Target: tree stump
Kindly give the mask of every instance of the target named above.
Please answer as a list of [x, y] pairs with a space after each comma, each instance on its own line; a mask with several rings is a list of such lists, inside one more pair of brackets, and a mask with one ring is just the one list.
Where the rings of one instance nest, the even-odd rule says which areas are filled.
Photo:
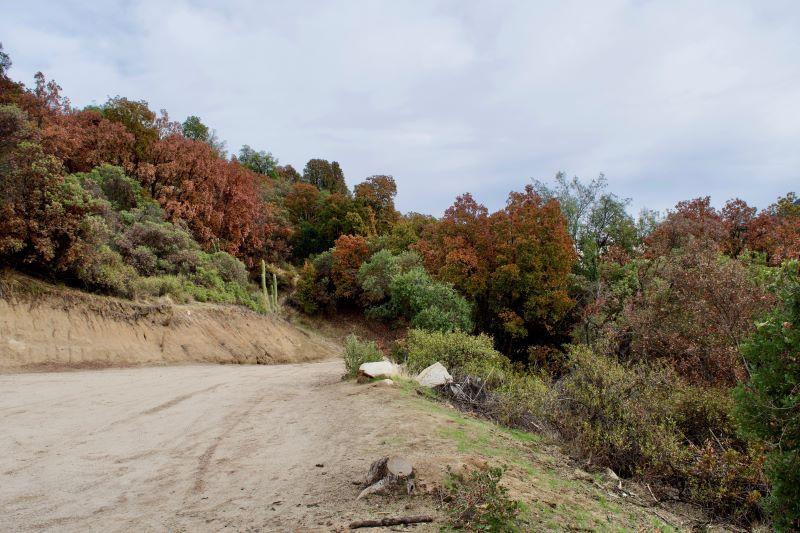
[[356, 499], [361, 499], [371, 494], [384, 493], [388, 491], [404, 485], [408, 494], [411, 494], [415, 488], [415, 476], [413, 465], [406, 459], [402, 457], [387, 457], [376, 460], [371, 466], [363, 484], [364, 488]]

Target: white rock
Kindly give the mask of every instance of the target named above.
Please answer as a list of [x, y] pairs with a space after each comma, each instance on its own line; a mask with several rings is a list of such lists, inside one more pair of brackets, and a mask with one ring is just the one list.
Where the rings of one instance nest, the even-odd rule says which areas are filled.
[[444, 366], [440, 363], [436, 362], [420, 372], [415, 379], [421, 385], [427, 387], [434, 387], [452, 382], [452, 377]]
[[386, 378], [390, 378], [398, 375], [399, 373], [398, 369], [391, 361], [380, 361], [376, 362], [369, 362], [361, 364], [359, 368], [359, 373], [372, 378], [377, 378], [381, 377]]

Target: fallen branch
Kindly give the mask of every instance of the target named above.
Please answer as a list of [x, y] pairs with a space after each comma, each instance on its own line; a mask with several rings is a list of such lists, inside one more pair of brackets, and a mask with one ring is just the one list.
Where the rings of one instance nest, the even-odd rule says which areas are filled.
[[646, 486], [651, 496], [655, 502], [656, 504], [660, 504], [660, 501], [656, 498], [651, 489], [649, 484], [646, 484]]
[[356, 521], [351, 523], [349, 526], [350, 529], [354, 529], [370, 527], [377, 527], [401, 525], [405, 525], [417, 523], [428, 523], [433, 522], [433, 517], [428, 515], [422, 515], [420, 516], [413, 516], [390, 518], [386, 518], [371, 520]]

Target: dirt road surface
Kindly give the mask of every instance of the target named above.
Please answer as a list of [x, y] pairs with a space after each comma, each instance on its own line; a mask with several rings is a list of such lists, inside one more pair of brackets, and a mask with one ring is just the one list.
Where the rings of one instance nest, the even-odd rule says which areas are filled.
[[380, 502], [354, 501], [359, 489], [353, 482], [362, 478], [372, 460], [395, 450], [391, 439], [400, 432], [407, 438], [404, 452], [414, 461], [424, 461], [431, 443], [414, 433], [419, 417], [396, 392], [341, 381], [342, 361], [274, 366], [225, 366], [213, 365], [117, 369], [52, 373], [0, 375], [0, 531], [56, 530], [61, 531], [311, 531], [338, 529], [353, 519], [432, 512], [429, 498]]

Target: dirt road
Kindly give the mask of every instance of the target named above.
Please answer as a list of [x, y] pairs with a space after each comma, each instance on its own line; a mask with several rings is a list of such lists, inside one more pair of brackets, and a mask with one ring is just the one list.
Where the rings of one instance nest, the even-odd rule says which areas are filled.
[[395, 503], [354, 502], [358, 489], [352, 482], [361, 478], [374, 458], [393, 451], [392, 437], [399, 432], [412, 437], [405, 450], [413, 460], [423, 460], [427, 450], [423, 435], [415, 442], [413, 430], [420, 415], [411, 411], [398, 393], [340, 381], [343, 367], [340, 361], [278, 366], [186, 366], [50, 373], [0, 375], [0, 531], [39, 530], [80, 531], [218, 531], [223, 529], [243, 531], [329, 530], [346, 524], [353, 518], [375, 518], [380, 512], [405, 514], [432, 511], [424, 497]]

